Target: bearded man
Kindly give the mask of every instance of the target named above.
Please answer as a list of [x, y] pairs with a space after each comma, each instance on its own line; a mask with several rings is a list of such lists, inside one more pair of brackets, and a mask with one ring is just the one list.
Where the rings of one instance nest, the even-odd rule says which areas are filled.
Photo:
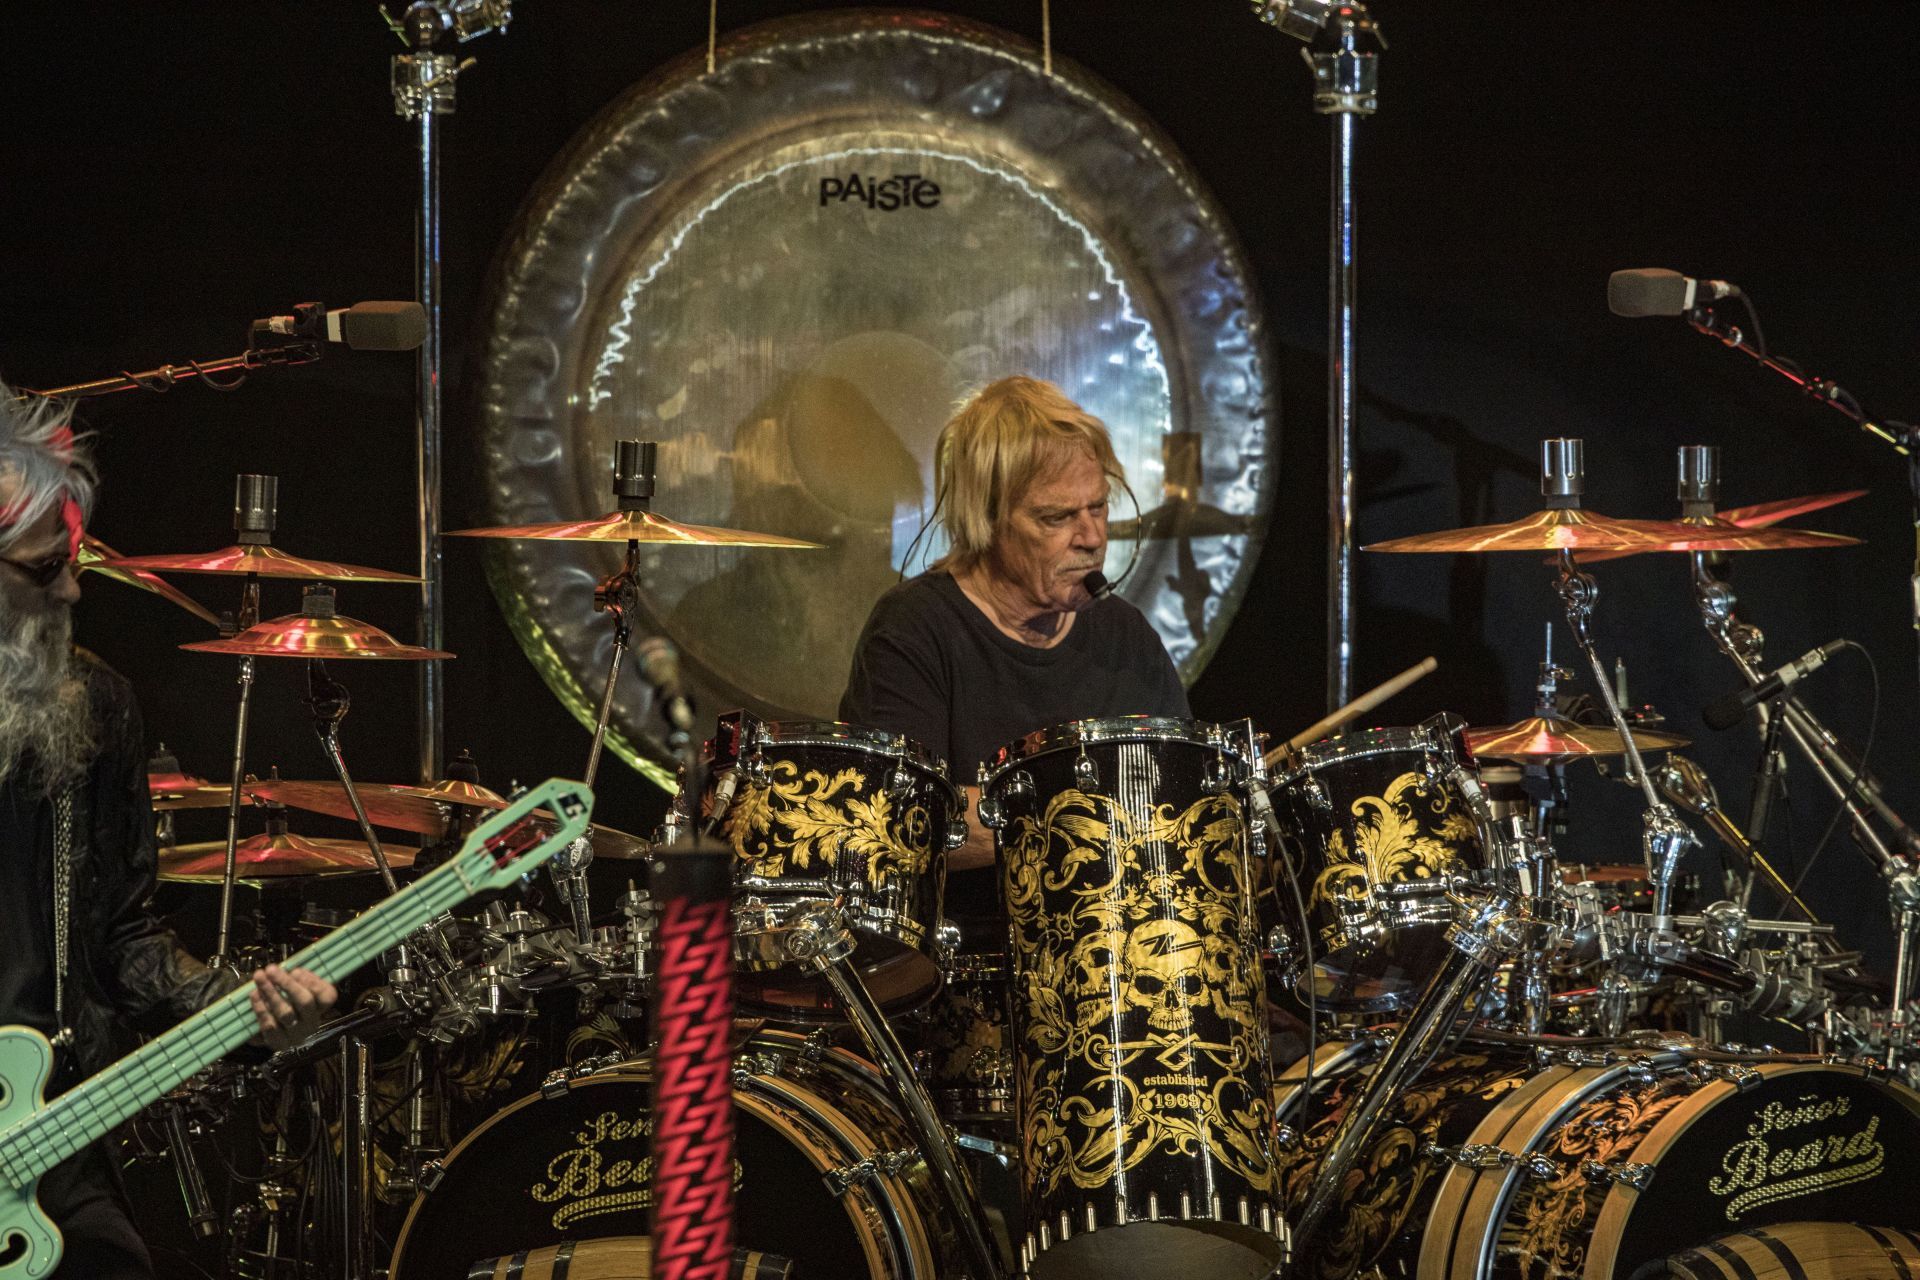
[[[141, 722], [129, 683], [71, 642], [72, 608], [79, 598], [76, 559], [96, 486], [90, 461], [72, 433], [64, 406], [18, 397], [0, 384], [0, 939], [0, 1024], [34, 1027], [54, 1043], [56, 1054], [50, 1097], [98, 1071], [118, 1055], [121, 1026], [156, 1031], [196, 1011], [236, 985], [233, 976], [211, 971], [190, 956], [148, 910], [156, 864]], [[73, 1157], [40, 1180], [37, 1198], [65, 1237], [64, 1258], [54, 1277], [70, 1280], [150, 1280], [153, 1264], [129, 1217], [112, 1148], [103, 1140]], [[333, 986], [311, 972], [270, 967], [253, 975], [252, 1003], [266, 1044], [280, 1049], [307, 1037], [336, 998]]]

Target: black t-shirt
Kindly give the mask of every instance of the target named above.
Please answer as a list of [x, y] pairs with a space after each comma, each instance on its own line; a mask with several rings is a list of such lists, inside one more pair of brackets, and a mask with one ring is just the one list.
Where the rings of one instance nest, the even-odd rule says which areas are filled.
[[52, 906], [54, 843], [54, 805], [38, 782], [31, 764], [23, 761], [0, 784], [0, 935], [7, 952], [0, 966], [0, 1025], [26, 1025], [51, 1036], [55, 1029]]
[[974, 784], [979, 764], [1025, 734], [1074, 720], [1136, 714], [1185, 717], [1190, 714], [1183, 685], [1158, 635], [1134, 605], [1111, 595], [1078, 614], [1065, 638], [1051, 649], [1028, 646], [1002, 633], [944, 571], [921, 574], [888, 591], [877, 602], [860, 637], [839, 714], [844, 722], [908, 736], [947, 761], [956, 784]]
[[[838, 715], [844, 722], [908, 736], [947, 761], [956, 785], [973, 785], [979, 767], [1002, 747], [1031, 732], [1075, 720], [1135, 714], [1189, 717], [1186, 693], [1157, 633], [1134, 605], [1111, 595], [1078, 614], [1063, 641], [1048, 650], [1026, 645], [1002, 633], [944, 571], [931, 571], [902, 583], [879, 598], [863, 630]], [[997, 895], [991, 874], [967, 871], [949, 879], [949, 915], [997, 914]]]

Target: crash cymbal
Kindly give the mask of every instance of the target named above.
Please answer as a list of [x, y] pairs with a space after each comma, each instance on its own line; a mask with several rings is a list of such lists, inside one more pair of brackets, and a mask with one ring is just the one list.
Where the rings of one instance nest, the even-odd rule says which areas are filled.
[[1362, 549], [1375, 552], [1422, 553], [1457, 552], [1502, 552], [1667, 550], [1699, 538], [1699, 531], [1681, 523], [1612, 518], [1575, 508], [1544, 510], [1512, 522], [1425, 533], [1369, 545]]
[[[375, 871], [378, 867], [369, 846], [357, 841], [310, 838], [283, 832], [261, 834], [240, 842], [236, 848], [237, 879], [254, 885], [288, 878], [353, 874]], [[218, 883], [222, 878], [225, 859], [225, 840], [184, 845], [160, 850], [158, 878], [163, 881], [183, 883]], [[381, 845], [391, 867], [403, 867], [412, 864], [417, 848]]]
[[624, 543], [630, 541], [653, 545], [819, 549], [821, 544], [776, 535], [681, 523], [648, 511], [620, 511], [582, 521], [467, 529], [446, 532], [445, 536]]
[[[1724, 511], [1709, 517], [1683, 517], [1680, 523], [1715, 534], [1698, 545], [1686, 545], [1671, 549], [1721, 552], [1815, 548], [1859, 544], [1859, 539], [1807, 530], [1773, 528], [1776, 522], [1862, 496], [1868, 491], [1856, 490], [1783, 500]], [[1640, 553], [1627, 550], [1577, 555], [1582, 564], [1620, 558]]]
[[[505, 809], [508, 801], [487, 789], [469, 783], [444, 781], [429, 788], [356, 782], [356, 790], [373, 826], [438, 837], [446, 827], [447, 805], [458, 804], [476, 808]], [[337, 782], [274, 779], [249, 786], [250, 795], [291, 808], [352, 820], [356, 818], [343, 786]]]
[[151, 572], [120, 567], [116, 563], [120, 558], [117, 552], [92, 535], [85, 535], [75, 562], [83, 570], [96, 572], [109, 579], [152, 592], [173, 603], [213, 626], [219, 627], [218, 617], [187, 595]]
[[[1467, 740], [1476, 757], [1540, 764], [1592, 756], [1623, 756], [1625, 749], [1618, 732], [1611, 728], [1580, 725], [1566, 720], [1535, 716], [1513, 725], [1467, 729]], [[1650, 730], [1634, 731], [1633, 742], [1643, 753], [1686, 746], [1690, 740], [1680, 735]]]
[[199, 652], [288, 658], [421, 660], [454, 658], [454, 653], [402, 644], [381, 629], [351, 618], [336, 616], [315, 617], [303, 612], [260, 623], [229, 638], [183, 644], [179, 648]]
[[265, 577], [334, 581], [420, 583], [418, 576], [336, 562], [299, 558], [274, 546], [242, 544], [207, 553], [169, 554], [111, 558], [103, 562], [107, 568], [229, 576], [254, 574]]

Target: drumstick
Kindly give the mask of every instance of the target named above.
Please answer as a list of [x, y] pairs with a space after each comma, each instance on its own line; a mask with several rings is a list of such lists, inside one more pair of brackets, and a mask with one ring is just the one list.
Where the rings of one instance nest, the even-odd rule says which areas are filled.
[[1270, 765], [1276, 762], [1287, 750], [1299, 748], [1322, 737], [1328, 732], [1364, 714], [1437, 669], [1437, 660], [1430, 656], [1356, 698], [1296, 735], [1285, 744], [1267, 753], [1264, 760]]

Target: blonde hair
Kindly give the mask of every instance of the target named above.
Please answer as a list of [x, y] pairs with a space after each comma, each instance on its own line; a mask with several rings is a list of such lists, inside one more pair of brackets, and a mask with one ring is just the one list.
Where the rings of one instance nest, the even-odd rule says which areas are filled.
[[969, 397], [943, 429], [937, 443], [935, 476], [936, 512], [949, 540], [949, 550], [932, 567], [950, 572], [969, 570], [985, 558], [997, 533], [1005, 527], [1022, 497], [1033, 484], [1054, 474], [1076, 453], [1092, 458], [1112, 484], [1131, 492], [1104, 423], [1068, 398], [1055, 383], [1018, 375], [998, 380]]

